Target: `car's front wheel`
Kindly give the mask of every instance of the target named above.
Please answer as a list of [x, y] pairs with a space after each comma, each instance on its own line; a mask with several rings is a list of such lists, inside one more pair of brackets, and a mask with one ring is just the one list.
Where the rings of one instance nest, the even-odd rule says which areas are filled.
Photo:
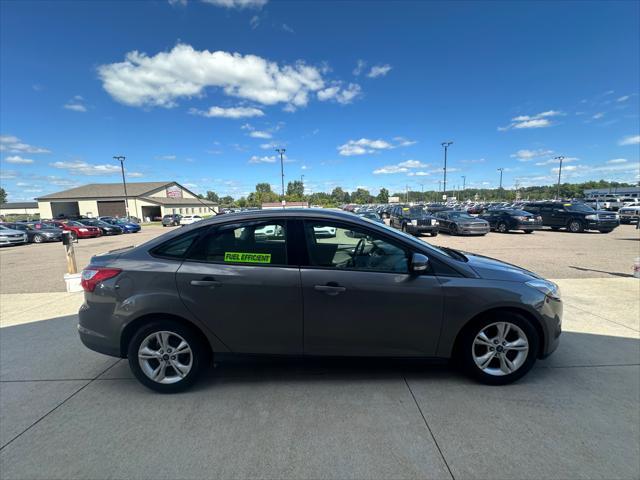
[[536, 360], [539, 344], [539, 336], [533, 325], [521, 315], [506, 312], [493, 315], [488, 315], [465, 330], [458, 346], [458, 354], [462, 364], [468, 374], [483, 383], [491, 385], [502, 385], [510, 383], [524, 376], [533, 366]]
[[146, 324], [133, 335], [128, 347], [128, 358], [130, 367], [133, 373], [141, 383], [151, 389], [161, 393], [175, 393], [186, 390], [194, 384], [203, 368], [208, 364], [209, 352], [200, 336], [190, 328], [180, 323], [170, 320], [158, 320]]
[[583, 232], [584, 228], [584, 227], [583, 223], [579, 220], [574, 219], [569, 222], [568, 228], [570, 232], [575, 233], [579, 233]]
[[496, 228], [496, 230], [500, 233], [506, 233], [510, 230], [505, 222], [499, 222]]
[[33, 242], [36, 243], [43, 243], [45, 239], [43, 235], [37, 234], [33, 237]]

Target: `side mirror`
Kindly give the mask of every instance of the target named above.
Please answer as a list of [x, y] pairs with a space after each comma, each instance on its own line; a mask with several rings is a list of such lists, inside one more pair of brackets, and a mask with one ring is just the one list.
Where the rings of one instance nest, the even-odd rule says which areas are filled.
[[410, 270], [413, 272], [421, 272], [426, 271], [428, 267], [429, 261], [428, 257], [422, 254], [414, 253], [411, 259]]

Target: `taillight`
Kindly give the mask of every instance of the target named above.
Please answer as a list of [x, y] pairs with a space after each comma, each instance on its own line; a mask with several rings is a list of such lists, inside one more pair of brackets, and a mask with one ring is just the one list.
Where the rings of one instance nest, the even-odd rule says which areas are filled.
[[98, 284], [103, 281], [117, 276], [121, 271], [121, 269], [89, 266], [82, 271], [81, 278], [81, 285], [84, 290], [88, 292], [93, 292]]

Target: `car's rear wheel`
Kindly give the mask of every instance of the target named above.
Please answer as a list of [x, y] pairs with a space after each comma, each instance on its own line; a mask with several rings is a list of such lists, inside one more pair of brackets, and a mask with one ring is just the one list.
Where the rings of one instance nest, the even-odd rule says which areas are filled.
[[502, 385], [510, 383], [524, 376], [533, 366], [536, 360], [539, 344], [539, 337], [535, 328], [525, 317], [512, 313], [507, 312], [488, 315], [465, 330], [458, 346], [458, 354], [462, 364], [468, 374], [482, 383], [493, 385]]
[[171, 320], [158, 320], [146, 324], [135, 333], [128, 346], [128, 357], [130, 368], [138, 380], [144, 385], [151, 389], [161, 393], [174, 393], [186, 390], [194, 384], [204, 367], [208, 364], [209, 352], [204, 343], [203, 339], [189, 327]]
[[435, 237], [438, 236], [438, 231], [433, 231], [430, 233], [431, 237]]
[[33, 238], [33, 242], [36, 243], [43, 243], [45, 239], [44, 236], [40, 235], [41, 234], [36, 234]]
[[506, 233], [510, 230], [505, 222], [499, 222], [496, 228], [497, 231], [501, 233]]
[[458, 235], [459, 233], [457, 225], [454, 222], [452, 225], [451, 223], [450, 231], [451, 235]]
[[580, 233], [584, 230], [584, 226], [582, 222], [580, 220], [574, 219], [569, 222], [568, 227], [569, 231], [573, 233]]
[[525, 235], [526, 234], [530, 234], [533, 233], [533, 230], [524, 230]]
[[606, 234], [611, 232], [613, 230], [611, 229], [603, 229], [598, 231], [600, 231], [600, 233]]

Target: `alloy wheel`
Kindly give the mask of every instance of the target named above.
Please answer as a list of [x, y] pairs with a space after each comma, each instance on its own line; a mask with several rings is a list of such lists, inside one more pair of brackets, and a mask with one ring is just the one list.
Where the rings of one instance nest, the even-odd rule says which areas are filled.
[[515, 324], [508, 322], [495, 322], [484, 327], [476, 336], [472, 345], [472, 357], [476, 366], [485, 373], [492, 376], [503, 376], [511, 374], [518, 370], [526, 361], [529, 350], [529, 342], [523, 330]]
[[43, 236], [38, 234], [33, 237], [34, 244], [35, 243], [42, 243], [44, 239], [45, 238], [41, 237]]
[[191, 370], [193, 365], [193, 355], [191, 347], [183, 337], [174, 332], [164, 330], [153, 332], [142, 341], [138, 350], [138, 362], [143, 373], [154, 382], [164, 384], [175, 384], [185, 378]]

